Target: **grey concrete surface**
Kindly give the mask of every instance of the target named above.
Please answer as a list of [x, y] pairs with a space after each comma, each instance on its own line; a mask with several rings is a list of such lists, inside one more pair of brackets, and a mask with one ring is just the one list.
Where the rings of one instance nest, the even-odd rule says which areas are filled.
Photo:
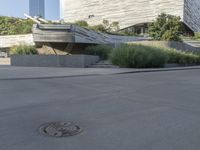
[[[199, 140], [200, 136], [200, 91], [200, 70], [188, 70], [164, 72], [151, 72], [132, 74], [106, 74], [95, 76], [92, 75], [88, 76], [72, 77], [68, 76], [61, 78], [55, 76], [55, 78], [29, 78], [23, 80], [19, 79], [12, 80], [10, 77], [19, 76], [25, 77], [27, 72], [32, 69], [35, 74], [42, 75], [40, 68], [23, 68], [7, 67], [5, 66], [0, 68], [0, 150], [197, 150], [200, 146]], [[78, 123], [84, 130], [81, 134], [67, 138], [57, 138], [47, 137], [39, 134], [37, 130], [41, 124], [53, 121], [73, 121]], [[51, 72], [54, 68], [48, 68], [45, 73]]]
[[0, 66], [0, 80], [8, 80], [25, 79], [29, 79], [56, 78], [60, 78], [71, 77], [97, 75], [95, 76], [101, 75], [105, 75], [133, 73], [150, 72], [164, 71], [185, 70], [195, 70], [200, 69], [200, 66], [179, 67], [164, 68], [160, 68], [152, 69], [151, 68], [147, 69], [140, 69], [120, 68], [80, 68], [52, 67], [16, 67], [7, 65], [4, 65]]
[[137, 71], [137, 69], [129, 69], [123, 68], [125, 69], [120, 69], [110, 68], [112, 69], [106, 68], [72, 68], [50, 67], [22, 67], [4, 66], [0, 66], [0, 80], [16, 79], [39, 78], [61, 78], [75, 76], [79, 76], [98, 75], [105, 75], [110, 74], [123, 73], [128, 72]]

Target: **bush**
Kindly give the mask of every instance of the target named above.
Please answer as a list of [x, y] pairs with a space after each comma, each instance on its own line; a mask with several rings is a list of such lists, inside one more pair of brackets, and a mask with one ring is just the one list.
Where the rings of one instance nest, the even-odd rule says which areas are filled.
[[77, 21], [73, 24], [77, 25], [81, 27], [88, 27], [89, 26], [87, 22], [83, 20], [79, 20], [81, 21]]
[[196, 54], [192, 52], [186, 52], [174, 49], [164, 49], [164, 51], [168, 54], [169, 58], [168, 63], [175, 63], [184, 65], [195, 64], [199, 64], [200, 62], [200, 55], [198, 54]]
[[117, 34], [119, 29], [119, 22], [110, 22], [107, 20], [103, 20], [102, 23], [94, 25], [90, 25], [86, 22], [88, 21], [82, 20], [78, 20], [80, 21], [77, 21], [71, 24], [77, 25], [81, 27], [84, 27], [95, 31], [100, 32], [111, 34]]
[[11, 48], [11, 54], [26, 55], [34, 55], [38, 54], [38, 52], [35, 46], [25, 45], [18, 45], [20, 46], [15, 46]]
[[99, 56], [100, 58], [104, 60], [108, 59], [110, 53], [112, 49], [112, 47], [108, 45], [97, 45], [95, 46], [88, 46], [86, 49], [86, 54], [95, 55]]
[[23, 19], [19, 18], [9, 17], [0, 16], [0, 35], [9, 35], [24, 34], [31, 33], [32, 31], [33, 21], [29, 19]]
[[185, 52], [174, 49], [166, 49], [157, 47], [147, 46], [135, 44], [124, 44], [119, 47], [113, 50], [110, 56], [110, 59], [112, 63], [121, 67], [138, 68], [150, 68], [163, 67], [167, 63], [175, 63], [183, 65], [189, 65], [200, 64], [200, 54], [191, 52]]
[[98, 24], [100, 25], [89, 26], [89, 29], [93, 30], [98, 32], [107, 33], [107, 30], [105, 28], [102, 24]]
[[196, 40], [200, 40], [200, 32], [195, 32], [194, 37], [191, 39]]
[[168, 55], [165, 53], [164, 53], [158, 48], [146, 46], [135, 44], [123, 44], [117, 48], [114, 49], [111, 54], [110, 57], [112, 63], [121, 67], [140, 68], [153, 68], [164, 67], [165, 64], [168, 60]]

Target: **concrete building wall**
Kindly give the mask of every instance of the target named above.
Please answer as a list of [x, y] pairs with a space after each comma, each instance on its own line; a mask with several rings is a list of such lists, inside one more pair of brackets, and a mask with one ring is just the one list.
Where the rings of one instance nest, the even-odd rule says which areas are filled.
[[11, 65], [14, 66], [22, 66], [41, 67], [65, 67], [82, 68], [88, 67], [90, 66], [97, 63], [99, 61], [99, 57], [98, 56], [84, 55], [12, 55], [11, 58]]
[[[138, 24], [148, 22], [150, 22], [155, 19], [158, 15], [159, 14], [163, 12], [174, 15], [179, 16], [183, 19], [184, 1], [185, 0], [62, 0], [62, 4], [61, 2], [62, 8], [62, 13], [63, 19], [67, 22], [73, 22], [77, 20], [85, 20], [92, 24], [94, 24], [101, 23], [103, 19], [106, 19], [110, 21], [118, 21], [120, 24], [120, 28], [124, 28]], [[200, 0], [195, 0], [198, 1]]]

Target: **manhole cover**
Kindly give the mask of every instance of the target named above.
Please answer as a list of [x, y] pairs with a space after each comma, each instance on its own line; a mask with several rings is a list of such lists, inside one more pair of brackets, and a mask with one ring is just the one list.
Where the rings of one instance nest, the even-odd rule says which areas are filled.
[[76, 124], [71, 122], [51, 122], [53, 123], [48, 123], [43, 125], [39, 128], [39, 132], [45, 135], [51, 136], [54, 137], [66, 137], [75, 135], [81, 132], [82, 131], [80, 127]]

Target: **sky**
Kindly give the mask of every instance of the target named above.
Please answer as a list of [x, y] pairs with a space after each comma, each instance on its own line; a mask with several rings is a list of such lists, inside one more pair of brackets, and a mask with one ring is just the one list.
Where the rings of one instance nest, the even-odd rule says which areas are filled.
[[[29, 11], [29, 0], [0, 0], [0, 15], [7, 16], [19, 17], [24, 18], [24, 15], [22, 14], [27, 13], [28, 15]], [[45, 0], [45, 17], [46, 19], [55, 20], [59, 19], [60, 14], [59, 5], [59, 0]]]

